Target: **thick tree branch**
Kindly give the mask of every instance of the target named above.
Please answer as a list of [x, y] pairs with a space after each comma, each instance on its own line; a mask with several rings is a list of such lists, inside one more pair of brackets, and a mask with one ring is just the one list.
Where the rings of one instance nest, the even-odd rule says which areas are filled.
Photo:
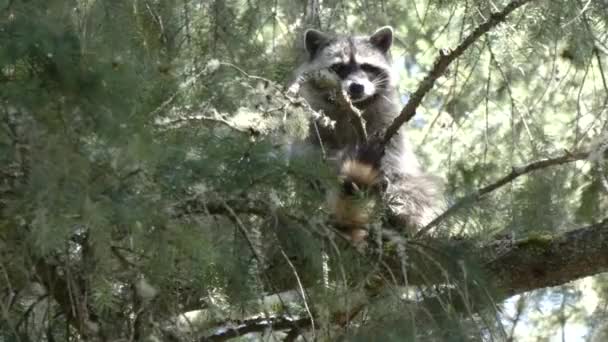
[[267, 318], [265, 317], [255, 318], [238, 322], [233, 322], [233, 327], [223, 329], [212, 335], [204, 337], [199, 340], [202, 342], [213, 342], [222, 341], [241, 336], [248, 333], [264, 331], [269, 328], [273, 328], [275, 330], [298, 329], [309, 326], [312, 323], [309, 317], [293, 319], [281, 316], [277, 317]]
[[533, 0], [513, 0], [501, 11], [493, 14], [483, 23], [474, 29], [454, 50], [450, 51], [441, 50], [439, 55], [435, 61], [432, 69], [421, 82], [416, 90], [412, 95], [400, 114], [391, 124], [387, 129], [383, 137], [383, 143], [385, 146], [398, 131], [402, 125], [410, 120], [415, 114], [417, 109], [425, 95], [433, 88], [435, 82], [445, 71], [451, 62], [460, 56], [478, 39], [483, 35], [499, 24], [505, 21], [507, 16], [515, 10]]
[[504, 298], [531, 290], [554, 286], [585, 277], [608, 271], [608, 222], [608, 218], [599, 223], [575, 230], [553, 237], [532, 237], [515, 242], [509, 251], [494, 259], [488, 261], [484, 267], [494, 282], [495, 286], [503, 291]]
[[[468, 296], [464, 296], [462, 288], [445, 288], [431, 296], [425, 297], [420, 304], [434, 315], [444, 316], [446, 302], [454, 311], [474, 313], [490, 308], [512, 296], [547, 287], [558, 286], [583, 277], [590, 276], [608, 271], [608, 255], [605, 251], [608, 246], [608, 218], [599, 223], [552, 237], [548, 236], [536, 236], [513, 242], [507, 251], [496, 257], [481, 258], [484, 263], [482, 268], [489, 283], [464, 285], [478, 288], [467, 292]], [[485, 248], [477, 249], [475, 253], [490, 255], [497, 251], [497, 247], [504, 246], [505, 241], [496, 241]]]
[[[441, 301], [447, 302], [457, 311], [469, 311], [476, 312], [487, 308], [512, 296], [534, 290], [561, 285], [574, 280], [608, 271], [608, 218], [598, 223], [557, 235], [537, 235], [514, 241], [497, 240], [483, 246], [470, 248], [459, 257], [450, 256], [452, 262], [464, 262], [463, 270], [451, 274], [452, 279], [462, 278], [469, 269], [479, 268], [482, 274], [481, 278], [477, 277], [474, 282], [438, 291], [435, 296], [429, 296], [419, 303], [437, 313], [441, 313]], [[401, 272], [397, 254], [385, 259], [390, 267], [390, 272]], [[438, 285], [445, 278], [432, 276], [432, 273], [441, 273], [440, 269], [424, 271], [431, 274], [423, 281]], [[466, 291], [470, 297], [463, 299], [461, 286], [474, 287]], [[443, 246], [463, 244], [462, 241], [452, 241]]]

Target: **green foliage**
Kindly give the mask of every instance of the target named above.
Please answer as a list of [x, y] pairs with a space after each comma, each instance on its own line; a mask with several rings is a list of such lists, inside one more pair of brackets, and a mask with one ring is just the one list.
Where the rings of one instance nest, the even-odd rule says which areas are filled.
[[[309, 109], [282, 88], [298, 60], [303, 29], [312, 25], [336, 32], [367, 32], [389, 23], [397, 30], [393, 58], [402, 77], [401, 90], [413, 91], [432, 65], [438, 49], [455, 46], [465, 35], [509, 1], [323, 1], [317, 12], [307, 9], [308, 1], [194, 1], [116, 0], [28, 1], [0, 1], [0, 309], [0, 341], [195, 339], [218, 332], [211, 328], [248, 319], [253, 315], [315, 317], [315, 335], [306, 335], [319, 340], [500, 340], [512, 335], [517, 322], [506, 318], [489, 298], [495, 292], [470, 251], [499, 232], [532, 237], [602, 220], [607, 208], [605, 161], [599, 158], [542, 169], [518, 178], [459, 210], [437, 228], [440, 232], [467, 240], [456, 244], [419, 240], [409, 241], [404, 252], [396, 245], [385, 245], [383, 252], [399, 254], [400, 265], [388, 265], [381, 255], [368, 255], [345, 241], [329, 223], [325, 199], [327, 190], [336, 186], [335, 174], [318, 151], [307, 148]], [[512, 167], [572, 150], [595, 148], [600, 156], [606, 128], [607, 6], [600, 1], [563, 1], [534, 1], [487, 34], [451, 66], [419, 108], [409, 133], [427, 169], [446, 180], [446, 197], [451, 204], [506, 175]], [[551, 312], [552, 321], [529, 320], [548, 334], [566, 311], [572, 321], [599, 320], [606, 315], [598, 308], [592, 315], [573, 308], [583, 297], [569, 287], [554, 290], [561, 312]], [[527, 302], [526, 311], [551, 301], [542, 291]], [[183, 322], [185, 313], [203, 309], [201, 322]], [[384, 278], [376, 273], [407, 268], [412, 271]], [[608, 295], [598, 279], [596, 286], [600, 302]], [[376, 300], [359, 306], [359, 293]]]

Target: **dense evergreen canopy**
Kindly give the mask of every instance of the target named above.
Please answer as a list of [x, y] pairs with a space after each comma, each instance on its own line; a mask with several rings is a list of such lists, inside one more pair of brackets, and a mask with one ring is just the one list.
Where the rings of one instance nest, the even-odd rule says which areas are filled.
[[[608, 0], [571, 0], [353, 0], [172, 0], [0, 0], [0, 341], [218, 341], [232, 339], [297, 340], [546, 341], [552, 338], [604, 341], [608, 333], [606, 321], [608, 254]], [[370, 32], [385, 24], [396, 29], [392, 57], [401, 77], [405, 123], [426, 169], [444, 179], [449, 210], [432, 223], [436, 233], [384, 240], [378, 235], [364, 249], [352, 247], [329, 223], [324, 193], [336, 184], [336, 177], [320, 153], [295, 153], [287, 148], [308, 136], [311, 111], [303, 100], [284, 89], [301, 57], [302, 33], [308, 27], [334, 32]]]

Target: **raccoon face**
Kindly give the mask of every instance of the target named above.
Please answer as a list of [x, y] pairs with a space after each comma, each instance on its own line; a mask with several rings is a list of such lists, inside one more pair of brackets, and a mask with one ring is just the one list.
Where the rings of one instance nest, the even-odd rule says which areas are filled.
[[377, 94], [390, 87], [394, 87], [396, 82], [391, 69], [389, 53], [393, 38], [393, 31], [391, 27], [383, 27], [370, 36], [358, 36], [332, 37], [315, 30], [308, 30], [305, 34], [305, 46], [310, 56], [309, 69], [314, 70], [328, 69], [336, 76], [342, 89], [354, 103], [363, 101]]

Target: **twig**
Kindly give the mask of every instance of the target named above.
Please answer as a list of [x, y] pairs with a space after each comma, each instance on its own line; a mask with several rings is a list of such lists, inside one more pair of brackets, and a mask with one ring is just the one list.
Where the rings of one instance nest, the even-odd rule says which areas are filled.
[[360, 140], [365, 143], [368, 139], [367, 132], [365, 126], [365, 120], [363, 119], [361, 111], [355, 107], [348, 97], [345, 92], [340, 89], [336, 89], [336, 104], [340, 107], [342, 111], [347, 111], [349, 120], [353, 125], [357, 135]]
[[494, 27], [505, 21], [507, 16], [512, 12], [518, 8], [534, 0], [514, 0], [501, 11], [493, 14], [483, 23], [478, 26], [452, 51], [440, 50], [439, 55], [435, 61], [432, 69], [421, 82], [416, 90], [412, 95], [400, 114], [391, 124], [385, 132], [381, 143], [385, 146], [398, 131], [402, 125], [410, 120], [415, 114], [417, 109], [425, 95], [432, 89], [436, 80], [443, 75], [449, 64], [464, 53], [475, 41]]
[[[255, 80], [262, 81], [271, 85], [273, 85], [276, 83], [271, 80], [270, 79], [255, 75], [253, 75], [245, 71], [245, 70], [234, 64], [226, 62], [219, 62], [218, 65], [222, 66], [226, 66], [231, 68], [237, 71], [247, 78]], [[279, 89], [278, 86], [277, 89]]]
[[14, 326], [11, 326], [11, 330], [15, 330], [15, 333], [20, 330], [21, 325], [29, 318], [34, 308], [44, 300], [48, 298], [49, 294], [45, 293], [37, 298], [31, 305], [29, 305], [25, 312], [20, 317], [18, 322]]
[[[258, 250], [249, 235], [246, 228], [236, 213], [226, 202], [221, 202], [226, 211], [230, 214], [230, 218], [244, 237], [254, 257], [257, 261], [259, 265], [264, 265], [263, 261], [263, 257], [260, 255]], [[291, 313], [288, 307], [283, 299], [279, 294], [279, 292], [273, 284], [272, 278], [268, 274], [261, 270], [261, 275], [265, 277], [272, 290], [277, 294], [279, 301], [287, 316], [287, 317], [294, 317]], [[301, 326], [296, 323], [295, 323], [284, 328], [278, 327], [273, 324], [270, 325], [272, 328], [281, 330], [282, 329], [293, 328], [300, 328]], [[266, 322], [271, 322], [271, 317], [266, 318]], [[306, 319], [307, 325], [313, 323], [307, 319]], [[298, 320], [290, 320], [294, 322]], [[288, 319], [290, 318], [283, 318]]]
[[322, 160], [325, 161], [327, 160], [327, 154], [326, 150], [324, 146], [322, 137], [321, 137], [317, 121], [313, 119], [312, 121], [316, 136], [317, 139], [321, 150]]
[[236, 131], [243, 133], [250, 133], [254, 129], [251, 127], [245, 128], [236, 126], [235, 124], [217, 115], [214, 117], [207, 116], [202, 114], [194, 114], [196, 115], [191, 115], [177, 118], [172, 120], [157, 120], [156, 125], [163, 127], [176, 127], [184, 123], [192, 121], [205, 121], [212, 122], [224, 125]]
[[587, 0], [587, 2], [582, 9], [576, 16], [566, 23], [561, 26], [561, 28], [563, 28], [572, 24], [573, 23], [582, 16], [583, 16], [586, 10], [588, 9], [591, 2], [591, 0]]
[[213, 73], [216, 69], [214, 61], [211, 61], [199, 72], [189, 79], [185, 81], [182, 85], [180, 85], [179, 89], [150, 113], [150, 116], [153, 116], [157, 114], [162, 110], [172, 103], [175, 98], [185, 89], [189, 89], [191, 85], [203, 76]]
[[[269, 214], [269, 210], [262, 202], [252, 200], [248, 198], [235, 196], [236, 197], [222, 200], [220, 194], [207, 195], [205, 196], [193, 196], [183, 201], [176, 204], [173, 209], [174, 212], [173, 217], [175, 218], [192, 214], [225, 215], [233, 215], [232, 213], [255, 215], [263, 217]], [[232, 211], [228, 211], [226, 208], [227, 205]]]
[[206, 64], [202, 70], [190, 78], [180, 85], [179, 89], [166, 100], [159, 106], [150, 113], [151, 116], [158, 114], [161, 110], [165, 109], [168, 105], [172, 103], [175, 98], [183, 91], [190, 88], [190, 86], [200, 79], [201, 77], [209, 75], [215, 72], [220, 66], [224, 66], [229, 67], [237, 71], [247, 78], [254, 80], [262, 81], [269, 84], [273, 84], [275, 83], [266, 78], [249, 74], [241, 68], [233, 64], [212, 59]]
[[414, 237], [420, 237], [448, 217], [461, 208], [469, 205], [478, 201], [487, 194], [499, 188], [512, 181], [520, 176], [527, 174], [533, 171], [549, 167], [586, 159], [589, 155], [589, 152], [585, 152], [571, 153], [566, 151], [564, 155], [559, 157], [539, 160], [522, 166], [513, 167], [510, 173], [497, 181], [487, 186], [480, 189], [475, 192], [464, 197], [458, 201], [447, 210], [432, 221], [418, 232]]
[[246, 228], [235, 211], [229, 206], [227, 202], [224, 201], [220, 203], [224, 208], [230, 215], [231, 220], [235, 223], [237, 227], [245, 239], [254, 257], [260, 265], [263, 265], [263, 259], [255, 245]]
[[86, 306], [81, 305], [80, 298], [75, 298], [74, 295], [81, 296], [83, 293], [73, 293], [73, 280], [70, 279], [69, 269], [64, 270], [65, 279], [60, 273], [58, 266], [49, 264], [43, 259], [38, 259], [34, 265], [37, 279], [46, 289], [50, 298], [54, 299], [59, 306], [62, 314], [66, 317], [67, 323], [71, 326], [83, 336], [100, 337], [99, 331], [95, 324], [91, 319]]
[[313, 336], [313, 340], [316, 337], [314, 320], [313, 315], [308, 304], [305, 291], [299, 276], [295, 267], [287, 255], [281, 247], [280, 252], [292, 270], [297, 281], [303, 303], [306, 310], [308, 314], [310, 319], [310, 323]]

